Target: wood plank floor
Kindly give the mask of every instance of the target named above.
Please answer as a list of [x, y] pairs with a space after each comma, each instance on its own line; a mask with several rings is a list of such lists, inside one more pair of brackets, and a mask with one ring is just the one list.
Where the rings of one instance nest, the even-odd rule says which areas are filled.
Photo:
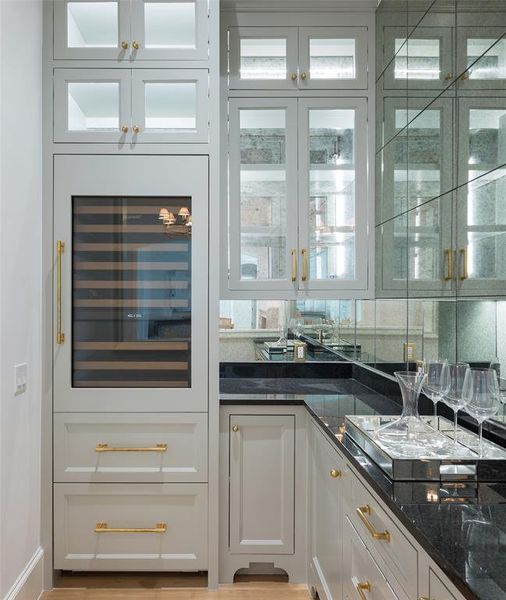
[[305, 585], [293, 585], [285, 583], [269, 583], [238, 583], [231, 585], [221, 586], [218, 592], [210, 592], [202, 588], [181, 588], [146, 590], [126, 588], [118, 589], [109, 589], [57, 588], [43, 594], [42, 600], [309, 600], [310, 596]]

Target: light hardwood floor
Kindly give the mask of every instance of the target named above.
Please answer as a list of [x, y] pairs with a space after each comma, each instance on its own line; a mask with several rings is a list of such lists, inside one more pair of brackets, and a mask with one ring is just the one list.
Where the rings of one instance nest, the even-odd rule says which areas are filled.
[[145, 590], [124, 588], [120, 589], [58, 588], [43, 594], [42, 600], [308, 600], [310, 596], [305, 585], [292, 585], [285, 583], [276, 583], [266, 582], [254, 583], [250, 582], [221, 586], [218, 592], [209, 592], [205, 589], [199, 588], [182, 588]]

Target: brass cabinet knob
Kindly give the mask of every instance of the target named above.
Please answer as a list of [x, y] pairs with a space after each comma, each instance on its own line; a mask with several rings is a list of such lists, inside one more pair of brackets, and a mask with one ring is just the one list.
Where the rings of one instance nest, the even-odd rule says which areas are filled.
[[122, 126], [121, 129], [122, 132], [126, 134], [128, 132], [129, 128], [128, 126]]
[[132, 129], [135, 134], [138, 134], [140, 131], [140, 127], [138, 125], [134, 125]]
[[342, 474], [340, 470], [336, 469], [332, 469], [330, 472], [330, 476], [333, 478], [338, 478], [342, 476]]
[[469, 79], [470, 75], [471, 74], [467, 71], [468, 72], [463, 73], [460, 78], [461, 81], [465, 81]]
[[132, 43], [132, 47], [136, 50], [138, 50], [140, 47], [140, 43], [138, 41], [134, 40]]
[[127, 50], [129, 47], [129, 43], [125, 41], [122, 41], [121, 43], [121, 47], [123, 50]]
[[234, 432], [238, 432], [239, 431], [239, 427], [236, 425], [235, 424], [232, 428], [233, 433]]
[[292, 72], [291, 75], [291, 79], [292, 81], [296, 81], [297, 79], [297, 74], [296, 72]]
[[452, 73], [447, 73], [445, 76], [445, 81], [448, 81], [452, 79], [453, 77]]
[[300, 76], [302, 80], [306, 80], [307, 76], [308, 75], [304, 72], [302, 72]]

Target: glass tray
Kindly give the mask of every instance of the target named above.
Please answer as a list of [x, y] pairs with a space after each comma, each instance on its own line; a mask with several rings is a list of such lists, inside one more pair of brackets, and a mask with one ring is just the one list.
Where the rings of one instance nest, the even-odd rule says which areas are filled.
[[406, 457], [400, 452], [383, 441], [374, 437], [375, 432], [379, 427], [397, 419], [396, 416], [345, 416], [345, 432], [392, 480], [411, 481], [506, 481], [506, 449], [484, 439], [482, 456], [478, 452], [478, 436], [459, 426], [457, 432], [457, 446], [453, 440], [453, 423], [442, 417], [421, 417], [433, 430], [433, 444], [428, 444], [421, 450], [419, 455]]

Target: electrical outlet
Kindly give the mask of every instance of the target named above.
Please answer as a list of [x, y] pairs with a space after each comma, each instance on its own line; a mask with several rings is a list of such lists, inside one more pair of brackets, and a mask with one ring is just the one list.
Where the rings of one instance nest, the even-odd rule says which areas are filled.
[[25, 392], [27, 388], [28, 368], [27, 363], [23, 363], [15, 365], [15, 395], [19, 395]]
[[415, 361], [416, 357], [416, 344], [414, 343], [409, 343], [409, 342], [403, 344], [404, 350], [404, 361], [407, 362], [411, 362]]

